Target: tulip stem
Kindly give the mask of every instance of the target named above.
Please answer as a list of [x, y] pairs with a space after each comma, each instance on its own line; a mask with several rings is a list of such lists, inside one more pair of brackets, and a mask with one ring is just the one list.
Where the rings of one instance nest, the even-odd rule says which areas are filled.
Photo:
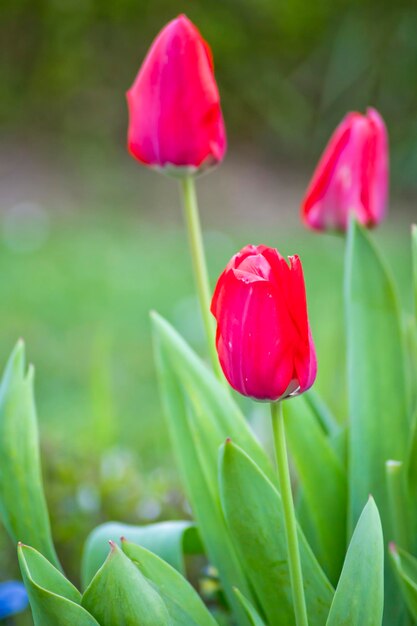
[[271, 414], [275, 452], [280, 490], [284, 516], [284, 520], [292, 594], [296, 624], [298, 626], [308, 626], [308, 619], [304, 592], [302, 570], [299, 550], [296, 519], [292, 494], [287, 450], [286, 443], [284, 417], [282, 407], [282, 402], [271, 403]]
[[200, 221], [194, 177], [190, 176], [184, 176], [180, 182], [183, 199], [184, 213], [188, 234], [189, 243], [193, 266], [197, 290], [201, 313], [213, 368], [217, 376], [222, 380], [223, 377], [216, 351], [214, 338], [215, 332], [214, 320], [212, 319], [210, 311], [210, 288]]

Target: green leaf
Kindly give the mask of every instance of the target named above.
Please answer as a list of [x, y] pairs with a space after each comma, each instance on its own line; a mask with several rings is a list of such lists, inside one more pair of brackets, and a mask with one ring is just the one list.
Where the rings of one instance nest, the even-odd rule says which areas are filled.
[[416, 498], [417, 494], [417, 410], [415, 410], [411, 422], [411, 429], [409, 443], [409, 448], [407, 454], [407, 462], [406, 464], [408, 481], [409, 491], [412, 498]]
[[123, 552], [132, 560], [146, 578], [153, 583], [167, 606], [169, 612], [175, 623], [175, 617], [181, 614], [182, 623], [188, 624], [192, 619], [192, 624], [199, 626], [216, 626], [216, 622], [195, 590], [179, 572], [153, 553], [136, 544], [123, 540], [122, 545]]
[[316, 555], [333, 585], [337, 583], [343, 563], [346, 547], [347, 478], [345, 470], [326, 436], [312, 413], [308, 402], [302, 396], [283, 403], [286, 433], [289, 446], [302, 487], [303, 496], [314, 528]]
[[417, 225], [412, 225], [412, 262], [413, 284], [414, 306], [415, 315], [415, 319], [417, 320]]
[[36, 550], [19, 543], [18, 550], [18, 558], [22, 575], [29, 598], [35, 626], [98, 626], [98, 622], [80, 605], [81, 595], [75, 587], [52, 565]]
[[244, 418], [224, 386], [186, 344], [170, 325], [157, 315], [153, 315], [156, 349], [157, 367], [164, 405], [172, 442], [187, 494], [204, 544], [210, 560], [217, 568], [226, 596], [240, 626], [249, 624], [232, 588], [237, 586], [247, 598], [253, 598], [248, 583], [225, 523], [219, 501], [217, 467], [218, 448], [227, 437], [231, 436], [253, 457], [268, 476], [273, 477], [271, 463], [250, 430]]
[[338, 436], [341, 430], [341, 426], [336, 421], [330, 410], [326, 405], [318, 394], [312, 388], [309, 391], [301, 396], [311, 409], [325, 434], [334, 437]]
[[43, 488], [39, 448], [39, 438], [33, 390], [34, 370], [32, 365], [25, 373], [25, 351], [23, 342], [19, 340], [6, 366], [0, 388], [0, 514], [3, 522], [14, 543], [21, 541], [32, 546], [42, 553], [55, 566], [60, 567], [53, 543], [46, 501]]
[[383, 613], [384, 599], [384, 549], [382, 527], [377, 507], [373, 499], [369, 498], [356, 527], [349, 546], [342, 572], [333, 600], [326, 626], [381, 626]]
[[[232, 437], [255, 461], [266, 475], [275, 483], [275, 474], [270, 460], [248, 425], [239, 408], [222, 382], [218, 381], [214, 374], [167, 321], [153, 311], [152, 318], [158, 362], [161, 353], [168, 361], [173, 373], [183, 389], [189, 403], [193, 410], [192, 417], [199, 434], [209, 436], [208, 441], [204, 441], [204, 449], [209, 449], [217, 467], [218, 444], [213, 450], [210, 442], [220, 438], [219, 446], [226, 437]], [[168, 403], [170, 398], [164, 398]], [[213, 470], [215, 476], [217, 471]]]
[[241, 593], [238, 589], [234, 589], [235, 593], [243, 607], [249, 619], [252, 626], [265, 626], [264, 622], [254, 607]]
[[350, 224], [347, 248], [345, 297], [347, 332], [349, 412], [350, 422], [349, 464], [350, 469], [349, 528], [353, 528], [370, 492], [374, 496], [380, 512], [384, 530], [388, 539], [392, 536], [385, 473], [385, 461], [389, 459], [405, 460], [409, 428], [403, 347], [399, 309], [392, 281], [378, 253], [364, 229], [353, 220]]
[[415, 620], [417, 620], [417, 559], [402, 549], [395, 546], [394, 544], [390, 544], [390, 557], [404, 599], [410, 612]]
[[[346, 261], [345, 310], [347, 333], [349, 419], [349, 507], [348, 529], [350, 534], [369, 495], [373, 495], [379, 510], [386, 540], [391, 540], [393, 536], [385, 471], [385, 462], [390, 459], [405, 461], [409, 436], [409, 396], [406, 382], [405, 359], [400, 312], [392, 280], [367, 231], [352, 219], [349, 226]], [[402, 619], [403, 607], [391, 568], [386, 568], [384, 624], [394, 626]]]
[[84, 547], [82, 561], [82, 577], [83, 589], [87, 586], [95, 574], [105, 561], [108, 555], [109, 539], [121, 546], [120, 540], [122, 536], [129, 541], [139, 544], [157, 554], [183, 574], [185, 574], [184, 554], [199, 554], [203, 551], [200, 539], [195, 525], [187, 521], [169, 521], [143, 526], [136, 526], [114, 522], [105, 523], [94, 529], [87, 539]]
[[[229, 440], [220, 450], [220, 491], [224, 514], [238, 551], [262, 609], [269, 624], [294, 624], [294, 618], [283, 513], [281, 499], [277, 490], [246, 453]], [[333, 595], [333, 590], [307, 543], [301, 530], [299, 528], [299, 540], [307, 607], [311, 626], [322, 626], [328, 613]]]
[[164, 602], [155, 589], [117, 545], [111, 542], [111, 551], [104, 564], [93, 579], [82, 597], [82, 605], [100, 622], [101, 626], [171, 626], [170, 618]]
[[[408, 400], [409, 406], [415, 409], [417, 405], [417, 386], [415, 382], [417, 379], [417, 319], [412, 315], [404, 315], [403, 319], [404, 333], [404, 337], [406, 349], [406, 359], [407, 387], [409, 392], [409, 396]], [[414, 426], [414, 416], [413, 414], [412, 423]]]

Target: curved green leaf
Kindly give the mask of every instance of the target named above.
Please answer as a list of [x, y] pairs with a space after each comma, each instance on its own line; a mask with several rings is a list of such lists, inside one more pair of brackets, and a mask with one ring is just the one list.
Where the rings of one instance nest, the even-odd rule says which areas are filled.
[[[245, 452], [229, 440], [222, 447], [220, 453], [220, 494], [225, 517], [237, 549], [256, 594], [260, 605], [270, 624], [294, 624], [294, 617], [283, 513], [280, 495], [272, 484]], [[299, 528], [299, 541], [307, 606], [311, 626], [322, 626], [329, 611], [333, 595], [333, 590], [307, 543], [301, 530]]]
[[302, 487], [303, 497], [314, 528], [316, 555], [333, 585], [337, 583], [343, 563], [346, 547], [347, 480], [345, 471], [331, 444], [312, 413], [309, 405], [302, 396], [283, 403], [286, 428], [286, 433], [290, 449]]
[[[349, 478], [348, 529], [351, 533], [369, 494], [373, 495], [379, 510], [385, 535], [388, 541], [393, 538], [385, 470], [385, 462], [390, 459], [406, 461], [409, 432], [409, 395], [407, 390], [401, 319], [393, 282], [379, 254], [365, 229], [352, 219], [349, 228], [346, 259], [345, 310], [347, 333], [349, 420]], [[386, 569], [385, 590], [386, 596], [384, 622], [388, 626], [395, 626], [402, 618], [403, 609], [391, 569]]]
[[21, 541], [36, 548], [55, 566], [60, 567], [53, 543], [46, 501], [43, 488], [39, 448], [39, 439], [35, 404], [33, 392], [34, 369], [31, 365], [25, 373], [25, 353], [24, 342], [19, 340], [6, 366], [0, 387], [0, 512], [2, 520], [14, 543]]
[[401, 589], [402, 595], [409, 610], [414, 619], [417, 620], [417, 559], [406, 551], [390, 543], [390, 558]]
[[241, 593], [238, 589], [235, 589], [235, 593], [243, 607], [249, 619], [252, 626], [265, 626], [264, 622], [254, 607]]
[[84, 588], [88, 585], [95, 574], [105, 561], [108, 555], [109, 539], [120, 545], [121, 536], [130, 541], [150, 550], [165, 560], [183, 574], [185, 574], [184, 554], [197, 554], [203, 551], [197, 528], [189, 521], [168, 521], [144, 526], [137, 526], [113, 522], [103, 524], [94, 529], [87, 539], [83, 551], [81, 575]]
[[331, 437], [336, 437], [339, 433], [342, 427], [336, 421], [330, 410], [323, 401], [314, 389], [310, 389], [309, 391], [301, 396], [314, 414], [321, 427], [325, 434]]
[[132, 560], [146, 578], [153, 583], [161, 596], [164, 600], [169, 612], [175, 623], [179, 621], [177, 616], [180, 615], [182, 620], [180, 623], [190, 623], [202, 626], [216, 626], [216, 622], [195, 590], [179, 572], [153, 553], [136, 544], [123, 540], [122, 545], [123, 552]]
[[[218, 446], [213, 450], [211, 443], [220, 439], [219, 445], [228, 437], [232, 437], [255, 461], [273, 483], [277, 480], [270, 460], [248, 425], [239, 408], [224, 385], [216, 379], [213, 373], [188, 345], [169, 323], [153, 311], [152, 318], [158, 362], [160, 354], [163, 354], [172, 369], [172, 373], [182, 388], [192, 409], [193, 422], [199, 434], [209, 436], [208, 440], [204, 442], [204, 447], [210, 451], [217, 467], [217, 458]], [[164, 399], [169, 402], [169, 397]]]
[[349, 546], [342, 572], [333, 600], [326, 626], [381, 626], [383, 613], [384, 599], [384, 549], [382, 527], [377, 507], [373, 499], [369, 498], [356, 527]]
[[81, 595], [77, 589], [52, 565], [36, 550], [19, 543], [18, 550], [18, 558], [22, 575], [28, 594], [35, 626], [99, 626], [97, 621], [80, 605]]
[[370, 492], [374, 496], [380, 512], [383, 525], [389, 539], [391, 534], [387, 491], [385, 476], [385, 461], [389, 459], [405, 460], [409, 427], [409, 418], [407, 410], [404, 359], [399, 309], [392, 281], [368, 234], [355, 220], [350, 223], [347, 248], [345, 298], [347, 331], [349, 408], [350, 424], [349, 465], [350, 470], [349, 525], [353, 529]]
[[164, 602], [155, 589], [117, 545], [111, 542], [111, 549], [108, 557], [89, 585], [82, 598], [82, 605], [100, 622], [101, 626], [114, 626], [118, 625], [129, 626], [171, 626], [170, 618]]
[[396, 574], [403, 597], [411, 614], [416, 621], [417, 619], [417, 559], [407, 552], [391, 543], [389, 551], [392, 565]]
[[233, 587], [238, 587], [246, 597], [252, 598], [251, 590], [225, 523], [219, 501], [217, 469], [218, 448], [227, 437], [231, 436], [254, 457], [266, 474], [273, 478], [274, 474], [269, 460], [249, 428], [244, 418], [228, 392], [170, 325], [157, 315], [153, 315], [157, 365], [163, 400], [171, 438], [186, 490], [204, 544], [210, 560], [217, 568], [228, 602], [235, 612], [238, 623], [242, 626], [249, 623], [233, 591]]
[[416, 498], [417, 494], [417, 410], [415, 410], [412, 419], [408, 449], [406, 466], [408, 489], [412, 498]]

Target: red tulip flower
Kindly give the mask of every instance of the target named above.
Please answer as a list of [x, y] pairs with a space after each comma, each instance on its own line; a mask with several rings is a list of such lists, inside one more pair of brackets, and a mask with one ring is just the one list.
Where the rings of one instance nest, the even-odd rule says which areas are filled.
[[309, 227], [319, 230], [333, 229], [344, 231], [347, 227], [349, 214], [353, 213], [357, 220], [365, 226], [372, 227], [381, 222], [385, 216], [388, 185], [388, 143], [386, 127], [382, 118], [375, 109], [369, 108], [366, 115], [354, 112], [348, 114], [337, 128], [330, 140], [318, 164], [308, 188], [302, 204], [302, 219]]
[[218, 90], [214, 75], [211, 51], [197, 29], [186, 16], [181, 15], [165, 26], [154, 41], [132, 86], [127, 93], [129, 113], [128, 147], [131, 154], [143, 164], [160, 168], [186, 168], [186, 173], [219, 163], [223, 158], [226, 150], [226, 137]]
[[230, 385], [241, 394], [260, 400], [274, 401], [292, 395], [297, 395], [307, 390], [314, 383], [317, 368], [315, 351], [308, 320], [305, 287], [301, 262], [297, 256], [289, 256], [290, 266], [276, 249], [260, 246], [248, 245], [232, 258], [219, 278], [212, 301], [211, 310], [217, 322], [216, 346], [221, 366]]

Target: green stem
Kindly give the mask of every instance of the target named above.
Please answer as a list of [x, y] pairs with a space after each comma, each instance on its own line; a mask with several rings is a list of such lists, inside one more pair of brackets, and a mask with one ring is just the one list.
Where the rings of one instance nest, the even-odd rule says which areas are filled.
[[308, 626], [308, 622], [299, 549], [296, 520], [293, 501], [286, 443], [284, 419], [281, 402], [271, 403], [271, 415], [279, 483], [284, 514], [286, 540], [287, 544], [289, 568], [293, 602], [296, 621], [296, 626]]
[[209, 281], [202, 236], [194, 178], [191, 176], [185, 176], [180, 181], [181, 189], [183, 197], [184, 213], [187, 230], [199, 302], [211, 360], [214, 371], [221, 380], [223, 377], [216, 351], [214, 338], [215, 332], [214, 321], [210, 312], [210, 305], [211, 299]]

